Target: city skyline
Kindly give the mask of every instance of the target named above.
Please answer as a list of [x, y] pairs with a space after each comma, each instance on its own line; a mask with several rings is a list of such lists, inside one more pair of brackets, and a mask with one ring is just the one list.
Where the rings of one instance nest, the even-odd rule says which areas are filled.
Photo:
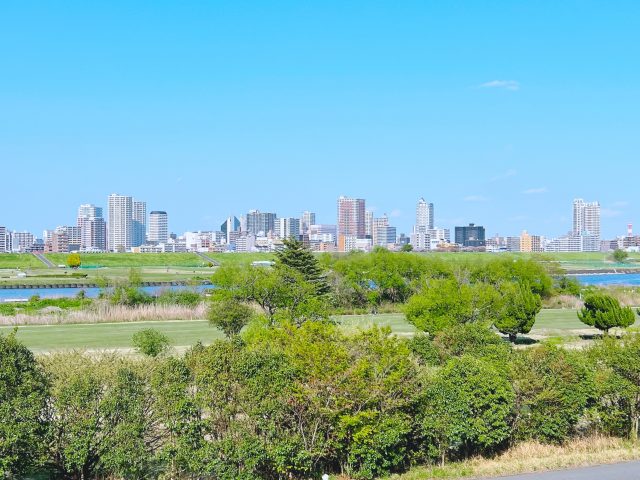
[[3, 58], [4, 74], [0, 79], [0, 158], [3, 169], [3, 199], [21, 199], [24, 205], [0, 206], [1, 222], [21, 230], [35, 230], [67, 211], [61, 223], [71, 223], [78, 201], [102, 205], [110, 191], [130, 192], [170, 212], [174, 230], [211, 229], [225, 216], [254, 208], [296, 216], [290, 205], [315, 211], [320, 222], [333, 221], [334, 199], [343, 194], [366, 198], [378, 217], [386, 212], [398, 231], [411, 232], [415, 198], [421, 196], [438, 205], [438, 224], [449, 228], [474, 222], [485, 224], [488, 235], [514, 233], [526, 229], [546, 235], [561, 234], [572, 217], [566, 206], [576, 197], [599, 199], [602, 206], [602, 235], [616, 236], [627, 222], [640, 224], [635, 176], [622, 174], [635, 166], [639, 148], [637, 106], [640, 71], [632, 59], [640, 34], [633, 21], [640, 12], [637, 2], [616, 2], [616, 9], [594, 1], [571, 1], [542, 8], [533, 2], [467, 4], [463, 12], [450, 2], [398, 5], [357, 1], [316, 4], [281, 4], [249, 9], [237, 4], [206, 4], [193, 9], [167, 2], [133, 9], [124, 2], [84, 5], [5, 3], [0, 7], [0, 41], [12, 47]]

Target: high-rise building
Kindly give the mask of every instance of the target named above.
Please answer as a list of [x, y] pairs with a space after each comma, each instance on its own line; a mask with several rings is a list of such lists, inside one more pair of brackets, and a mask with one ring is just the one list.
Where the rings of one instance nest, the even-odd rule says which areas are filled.
[[344, 237], [352, 237], [356, 239], [365, 238], [366, 234], [365, 229], [365, 199], [357, 199], [341, 196], [338, 200], [338, 221], [337, 226], [338, 232], [338, 251], [348, 251]]
[[11, 233], [11, 247], [13, 252], [17, 252], [21, 253], [29, 251], [35, 242], [35, 238], [33, 234], [25, 231], [19, 232], [15, 231]]
[[282, 239], [289, 238], [293, 238], [298, 239], [301, 233], [300, 230], [300, 220], [296, 218], [278, 218], [276, 224], [275, 229], [275, 233], [277, 237]]
[[433, 203], [427, 203], [424, 198], [419, 198], [416, 208], [416, 222], [414, 230], [417, 233], [426, 233], [427, 230], [434, 229], [434, 207]]
[[168, 239], [168, 217], [166, 211], [151, 211], [149, 217], [149, 231], [148, 240], [152, 243], [167, 243]]
[[601, 210], [599, 202], [586, 202], [582, 199], [575, 199], [573, 203], [573, 235], [588, 235], [596, 238], [599, 245], [601, 235]]
[[486, 245], [485, 236], [485, 228], [482, 226], [478, 226], [472, 223], [467, 226], [455, 227], [455, 243], [464, 247], [482, 247]]
[[367, 210], [365, 212], [365, 237], [368, 238], [373, 238], [374, 220], [374, 215], [373, 211]]
[[308, 234], [311, 226], [316, 224], [316, 215], [314, 212], [304, 211], [302, 215], [300, 223], [301, 233]]
[[10, 234], [7, 228], [3, 226], [0, 226], [0, 253], [7, 253], [11, 251], [10, 238]]
[[108, 249], [112, 251], [127, 251], [132, 247], [134, 235], [133, 234], [133, 198], [129, 196], [125, 196], [113, 194], [108, 197]]
[[81, 236], [80, 247], [80, 251], [105, 251], [107, 248], [107, 239], [106, 224], [103, 217], [103, 209], [92, 204], [83, 204], [78, 208], [77, 226], [80, 230], [80, 238]]
[[261, 212], [258, 210], [250, 210], [246, 216], [246, 231], [257, 236], [261, 234], [266, 236], [270, 233], [275, 233], [275, 225], [277, 217], [277, 213]]
[[146, 240], [147, 222], [147, 209], [146, 202], [142, 201], [137, 201], [133, 200], [133, 207], [132, 219], [133, 223], [133, 231], [132, 246], [137, 247], [144, 244]]

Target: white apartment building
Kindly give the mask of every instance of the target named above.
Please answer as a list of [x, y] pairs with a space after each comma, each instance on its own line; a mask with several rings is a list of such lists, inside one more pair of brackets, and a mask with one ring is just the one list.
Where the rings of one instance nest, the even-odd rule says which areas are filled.
[[296, 218], [277, 218], [275, 225], [275, 233], [276, 237], [283, 239], [288, 238], [293, 238], [298, 239], [301, 233], [300, 228], [300, 220]]
[[113, 194], [108, 197], [108, 249], [111, 251], [127, 251], [132, 248], [133, 236], [133, 198], [129, 196], [125, 196]]
[[420, 198], [417, 203], [416, 210], [416, 223], [414, 227], [414, 233], [424, 233], [428, 230], [434, 229], [434, 207], [433, 203], [428, 203], [424, 198]]
[[601, 208], [599, 202], [586, 202], [582, 199], [575, 199], [573, 203], [573, 229], [572, 231], [574, 235], [589, 235], [597, 237], [599, 241], [601, 234]]
[[11, 251], [11, 239], [10, 234], [7, 228], [3, 226], [0, 226], [0, 253], [7, 253]]
[[168, 240], [168, 216], [166, 211], [151, 211], [149, 217], [149, 228], [148, 241], [152, 243], [166, 243]]

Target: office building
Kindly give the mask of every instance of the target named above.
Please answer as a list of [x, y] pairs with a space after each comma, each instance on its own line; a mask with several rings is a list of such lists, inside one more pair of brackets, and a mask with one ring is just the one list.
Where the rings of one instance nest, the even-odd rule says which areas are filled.
[[220, 229], [224, 236], [227, 245], [231, 244], [235, 238], [234, 234], [240, 231], [241, 224], [238, 218], [234, 216], [230, 216], [221, 224]]
[[149, 218], [149, 228], [148, 241], [151, 243], [166, 243], [168, 240], [168, 217], [166, 211], [156, 211], [158, 210], [150, 212]]
[[133, 231], [132, 246], [137, 247], [144, 244], [146, 242], [147, 224], [147, 207], [146, 202], [134, 200], [132, 205], [133, 209], [132, 217]]
[[338, 251], [350, 251], [345, 249], [354, 243], [350, 240], [347, 242], [346, 238], [341, 239], [341, 237], [352, 237], [356, 239], [366, 238], [365, 223], [365, 200], [361, 199], [349, 198], [342, 196], [338, 200], [337, 217], [338, 221], [337, 225], [338, 243]]
[[133, 198], [129, 196], [125, 196], [113, 194], [108, 197], [108, 247], [109, 251], [122, 252], [130, 250], [133, 245], [134, 236], [133, 231], [134, 226], [133, 221]]
[[424, 198], [419, 198], [416, 208], [416, 223], [414, 229], [415, 233], [425, 233], [429, 230], [434, 229], [434, 208], [433, 203], [427, 203]]
[[267, 236], [275, 232], [275, 225], [277, 217], [276, 213], [262, 212], [258, 210], [250, 210], [246, 216], [246, 231], [257, 236]]
[[464, 247], [475, 248], [480, 247], [484, 247], [486, 243], [485, 238], [485, 228], [482, 226], [478, 226], [472, 223], [466, 226], [455, 227], [455, 243]]
[[300, 220], [300, 225], [301, 233], [308, 234], [311, 226], [316, 224], [316, 215], [314, 212], [304, 211]]

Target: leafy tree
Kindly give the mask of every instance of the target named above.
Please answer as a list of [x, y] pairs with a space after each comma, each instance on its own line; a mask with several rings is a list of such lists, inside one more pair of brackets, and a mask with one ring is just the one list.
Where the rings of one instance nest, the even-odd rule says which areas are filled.
[[619, 263], [624, 263], [627, 259], [629, 255], [628, 252], [625, 251], [621, 249], [617, 249], [613, 252], [612, 256], [615, 261]]
[[635, 317], [632, 309], [628, 307], [622, 307], [617, 299], [610, 295], [598, 293], [593, 293], [586, 297], [583, 308], [577, 314], [579, 319], [587, 325], [592, 326], [602, 331], [607, 335], [610, 329], [616, 327], [625, 328], [631, 326], [635, 321]]
[[594, 361], [596, 367], [598, 386], [598, 409], [607, 426], [615, 433], [623, 433], [617, 431], [617, 427], [626, 432], [631, 440], [637, 441], [640, 428], [640, 334], [626, 334], [620, 339], [606, 337], [589, 352]]
[[137, 332], [133, 335], [132, 340], [134, 346], [142, 354], [152, 357], [156, 357], [166, 352], [170, 345], [170, 341], [168, 337], [157, 329], [150, 328], [148, 329], [144, 329]]
[[570, 438], [590, 401], [595, 395], [594, 379], [584, 360], [583, 355], [550, 345], [544, 345], [539, 347], [516, 351], [509, 366], [516, 395], [516, 413], [514, 421], [514, 435], [516, 440], [536, 440], [542, 442], [562, 443]]
[[329, 285], [318, 261], [314, 255], [300, 240], [291, 237], [283, 240], [284, 248], [276, 252], [276, 268], [279, 266], [285, 266], [293, 269], [300, 273], [305, 281], [315, 286], [315, 292], [319, 295], [323, 295], [329, 292]]
[[209, 307], [207, 313], [207, 317], [211, 325], [220, 329], [229, 339], [239, 334], [243, 327], [247, 325], [254, 315], [253, 309], [249, 306], [237, 300], [231, 299], [225, 299], [218, 302], [213, 302]]
[[520, 283], [507, 283], [502, 285], [500, 290], [503, 297], [503, 304], [501, 309], [497, 312], [497, 316], [494, 321], [494, 326], [503, 334], [508, 335], [510, 342], [515, 343], [518, 333], [529, 333], [534, 325], [536, 317], [542, 307], [542, 302], [538, 294], [532, 293], [531, 289]]
[[55, 473], [55, 478], [146, 478], [150, 476], [158, 440], [155, 434], [157, 427], [152, 405], [154, 400], [149, 396], [148, 379], [144, 376], [151, 370], [147, 363], [109, 356], [91, 358], [76, 353], [55, 356], [46, 360], [48, 369], [52, 377], [52, 395], [48, 413], [51, 426], [51, 440], [49, 444], [49, 462]]
[[510, 423], [514, 405], [514, 392], [506, 376], [487, 362], [466, 355], [451, 360], [435, 376], [432, 383], [427, 386], [422, 425], [423, 434], [429, 446], [430, 453], [444, 464], [447, 457], [454, 458], [461, 455], [468, 456], [473, 454], [492, 452], [507, 440], [511, 433]]
[[234, 299], [238, 301], [250, 303], [255, 302], [261, 307], [271, 323], [278, 321], [290, 321], [299, 325], [308, 320], [324, 320], [328, 319], [327, 304], [323, 296], [318, 296], [316, 286], [306, 281], [299, 271], [281, 264], [278, 268], [257, 268], [249, 266], [239, 267], [220, 267], [212, 278], [212, 282], [218, 287], [214, 291], [214, 299]]
[[401, 250], [403, 252], [412, 252], [413, 250], [413, 245], [409, 243], [402, 245]]
[[494, 312], [500, 304], [500, 297], [493, 287], [482, 283], [470, 284], [458, 282], [452, 279], [444, 280], [430, 280], [426, 288], [420, 293], [410, 298], [405, 308], [407, 320], [421, 330], [427, 332], [432, 336], [445, 328], [461, 323], [481, 322], [490, 320]]
[[79, 254], [75, 253], [70, 253], [67, 258], [67, 262], [66, 262], [68, 267], [75, 269], [79, 268], [81, 265], [81, 258]]
[[7, 336], [0, 335], [0, 478], [11, 478], [24, 474], [40, 463], [47, 426], [44, 417], [48, 392], [48, 382], [45, 374], [31, 352], [15, 338], [15, 331]]

